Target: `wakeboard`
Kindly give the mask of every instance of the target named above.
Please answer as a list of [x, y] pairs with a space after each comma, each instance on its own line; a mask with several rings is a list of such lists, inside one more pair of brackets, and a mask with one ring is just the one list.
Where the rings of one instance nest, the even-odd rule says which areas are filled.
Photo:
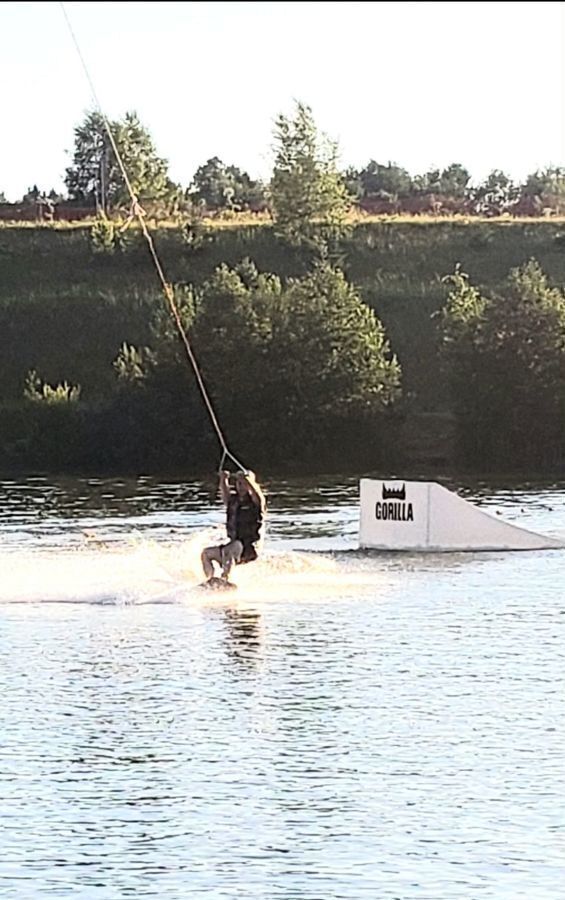
[[237, 588], [236, 584], [219, 577], [214, 576], [201, 584], [200, 587], [212, 591], [226, 591], [233, 590]]

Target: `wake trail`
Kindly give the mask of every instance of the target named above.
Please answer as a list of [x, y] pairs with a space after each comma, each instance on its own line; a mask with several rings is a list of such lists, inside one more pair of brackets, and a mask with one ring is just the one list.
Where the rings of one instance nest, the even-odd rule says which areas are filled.
[[223, 603], [241, 599], [263, 602], [301, 598], [315, 600], [375, 586], [378, 569], [374, 566], [360, 568], [358, 563], [318, 553], [282, 550], [266, 545], [256, 563], [234, 567], [232, 577], [239, 590], [233, 592], [209, 592], [200, 587], [203, 579], [200, 557], [203, 547], [222, 541], [222, 531], [210, 529], [166, 542], [156, 542], [136, 532], [125, 542], [105, 541], [103, 534], [87, 532], [82, 546], [65, 549], [25, 549], [0, 552], [0, 603], [85, 603], [114, 605], [172, 603]]

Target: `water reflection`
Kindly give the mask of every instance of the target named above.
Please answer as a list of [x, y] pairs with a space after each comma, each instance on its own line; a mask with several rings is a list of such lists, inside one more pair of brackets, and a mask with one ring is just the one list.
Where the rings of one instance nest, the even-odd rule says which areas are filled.
[[261, 616], [258, 611], [251, 609], [239, 609], [235, 606], [228, 606], [221, 610], [226, 640], [226, 649], [228, 657], [238, 668], [252, 670], [256, 668], [260, 660], [262, 647], [262, 633]]

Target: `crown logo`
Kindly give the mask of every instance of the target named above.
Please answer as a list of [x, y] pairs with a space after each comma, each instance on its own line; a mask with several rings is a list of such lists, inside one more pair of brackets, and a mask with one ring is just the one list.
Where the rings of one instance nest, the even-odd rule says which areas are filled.
[[383, 500], [392, 499], [402, 501], [406, 500], [406, 495], [405, 484], [403, 484], [401, 488], [388, 488], [383, 482], [382, 491], [382, 496]]

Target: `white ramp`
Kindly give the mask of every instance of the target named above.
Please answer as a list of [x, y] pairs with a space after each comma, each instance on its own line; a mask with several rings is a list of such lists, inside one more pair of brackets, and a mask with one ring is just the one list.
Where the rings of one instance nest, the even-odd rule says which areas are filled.
[[450, 551], [521, 550], [538, 550], [554, 548], [565, 548], [565, 543], [550, 537], [543, 536], [503, 521], [482, 510], [435, 482], [414, 482], [362, 479], [360, 485], [360, 547], [373, 549], [435, 552]]

